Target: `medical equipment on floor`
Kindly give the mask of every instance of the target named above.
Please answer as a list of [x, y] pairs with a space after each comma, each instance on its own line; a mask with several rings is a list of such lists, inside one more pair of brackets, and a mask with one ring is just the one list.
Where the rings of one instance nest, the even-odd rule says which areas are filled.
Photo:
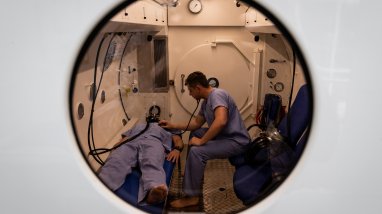
[[235, 193], [242, 200], [244, 204], [249, 205], [256, 203], [269, 195], [274, 189], [278, 187], [294, 167], [306, 143], [311, 116], [310, 106], [312, 102], [309, 92], [309, 88], [305, 85], [300, 88], [295, 100], [287, 114], [283, 118], [276, 128], [271, 124], [265, 132], [253, 141], [248, 149], [247, 153], [230, 159], [231, 162], [236, 168], [233, 180]]

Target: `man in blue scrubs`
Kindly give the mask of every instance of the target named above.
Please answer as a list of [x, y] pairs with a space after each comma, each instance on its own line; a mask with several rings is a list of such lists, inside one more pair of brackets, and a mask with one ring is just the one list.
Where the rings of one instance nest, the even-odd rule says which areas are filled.
[[[163, 166], [166, 157], [170, 161], [175, 162], [179, 161], [180, 153], [183, 147], [183, 143], [181, 137], [166, 130], [157, 125], [159, 123], [150, 123], [147, 130], [136, 138], [122, 145], [112, 152], [106, 161], [105, 165], [101, 169], [99, 173], [100, 178], [110, 189], [114, 191], [121, 187], [125, 180], [126, 176], [132, 172], [132, 168], [139, 166], [142, 173], [138, 194], [138, 204], [143, 205], [147, 202], [149, 204], [154, 204], [162, 202], [166, 197], [168, 192], [168, 188], [166, 184], [166, 177]], [[128, 138], [135, 136], [143, 130], [145, 129], [146, 124], [139, 124], [128, 131], [122, 134], [122, 139], [117, 144], [124, 142]], [[172, 146], [172, 142], [174, 143], [174, 147]]]
[[[181, 124], [173, 124], [167, 121], [160, 121], [159, 125], [166, 128], [195, 131], [191, 136], [189, 143], [191, 145], [188, 157], [186, 162], [183, 189], [186, 197], [171, 202], [171, 207], [179, 208], [196, 205], [198, 204], [202, 193], [203, 174], [207, 160], [214, 159], [224, 159], [244, 152], [244, 148], [250, 141], [249, 135], [236, 105], [231, 96], [224, 89], [213, 88], [209, 85], [205, 75], [197, 71], [190, 74], [187, 78], [185, 84], [187, 85], [190, 95], [197, 100], [203, 99], [200, 111], [191, 121], [187, 129], [187, 123]], [[206, 121], [209, 128], [201, 128]]]

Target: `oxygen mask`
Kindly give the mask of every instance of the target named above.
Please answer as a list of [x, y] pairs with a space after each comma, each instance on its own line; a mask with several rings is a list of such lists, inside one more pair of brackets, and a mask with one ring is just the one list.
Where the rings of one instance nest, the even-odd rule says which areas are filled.
[[150, 115], [146, 117], [146, 122], [151, 123], [158, 123], [159, 121], [159, 115], [151, 114]]

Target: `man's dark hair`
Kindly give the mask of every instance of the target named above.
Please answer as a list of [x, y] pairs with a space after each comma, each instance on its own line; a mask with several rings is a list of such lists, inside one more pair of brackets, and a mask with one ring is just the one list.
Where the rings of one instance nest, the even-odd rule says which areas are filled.
[[206, 88], [210, 87], [206, 77], [203, 73], [199, 71], [192, 72], [194, 73], [189, 74], [185, 82], [185, 85], [187, 85], [191, 87], [195, 87], [198, 84]]

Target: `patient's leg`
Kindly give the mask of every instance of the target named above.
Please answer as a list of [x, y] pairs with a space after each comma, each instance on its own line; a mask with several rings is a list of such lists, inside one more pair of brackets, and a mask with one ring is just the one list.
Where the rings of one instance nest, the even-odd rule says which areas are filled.
[[112, 152], [106, 161], [105, 165], [101, 169], [99, 175], [100, 179], [112, 190], [114, 191], [121, 187], [124, 182], [127, 175], [131, 173], [132, 167], [136, 167], [137, 165], [138, 154], [137, 149], [137, 142], [133, 141], [125, 144]]
[[166, 176], [163, 167], [164, 162], [165, 158], [165, 150], [162, 144], [159, 140], [149, 139], [141, 142], [139, 148], [139, 163], [142, 174], [140, 182], [141, 187], [138, 196], [138, 202], [143, 201], [149, 192], [155, 196], [155, 200], [147, 201], [148, 202], [155, 203], [163, 201], [167, 195]]

